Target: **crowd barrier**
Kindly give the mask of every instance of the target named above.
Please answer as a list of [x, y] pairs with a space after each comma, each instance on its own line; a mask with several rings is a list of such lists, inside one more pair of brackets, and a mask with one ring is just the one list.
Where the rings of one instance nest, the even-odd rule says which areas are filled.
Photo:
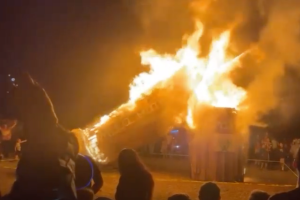
[[149, 153], [147, 154], [143, 154], [143, 155], [158, 156], [168, 158], [173, 158], [171, 157], [175, 158], [177, 157], [181, 158], [179, 157], [184, 157], [188, 158], [190, 156], [186, 154], [181, 154], [167, 153]]
[[[156, 157], [168, 159], [174, 159], [189, 158], [189, 155], [185, 154], [181, 154], [163, 153], [148, 153], [146, 154], [142, 154], [142, 156]], [[247, 159], [245, 164], [247, 165], [251, 163], [252, 162], [257, 163], [274, 163], [278, 164], [279, 167], [281, 165], [280, 161], [269, 160], [253, 159]], [[298, 174], [297, 174], [296, 170], [292, 169], [287, 163], [283, 163], [285, 168], [286, 169], [296, 177], [298, 178]]]
[[278, 165], [283, 164], [284, 164], [284, 167], [290, 172], [298, 178], [298, 174], [297, 174], [296, 170], [294, 170], [286, 163], [280, 163], [280, 161], [268, 160], [252, 159], [247, 159], [247, 162], [251, 162], [266, 163], [277, 163]]

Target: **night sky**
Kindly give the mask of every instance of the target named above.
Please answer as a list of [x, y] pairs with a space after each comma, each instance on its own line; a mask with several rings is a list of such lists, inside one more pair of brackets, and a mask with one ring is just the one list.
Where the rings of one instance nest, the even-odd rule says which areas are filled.
[[0, 2], [1, 28], [1, 49], [0, 66], [7, 68], [18, 68], [26, 70], [46, 89], [52, 99], [61, 123], [69, 128], [73, 128], [85, 125], [96, 117], [109, 111], [128, 99], [128, 86], [134, 76], [140, 72], [141, 68], [137, 49], [141, 43], [143, 32], [138, 20], [128, 6], [119, 1], [104, 0], [82, 1], [50, 1], [30, 0], [26, 1], [10, 0]]
[[51, 97], [60, 121], [64, 125], [69, 128], [84, 126], [102, 114], [105, 114], [128, 99], [129, 84], [135, 76], [147, 68], [141, 67], [139, 53], [142, 49], [154, 48], [166, 52], [173, 52], [181, 46], [182, 35], [188, 31], [193, 30], [193, 23], [187, 8], [182, 10], [190, 2], [183, 0], [179, 0], [182, 4], [179, 9], [170, 9], [165, 20], [153, 23], [151, 31], [146, 33], [134, 8], [134, 2], [123, 0], [95, 0], [85, 1], [75, 0], [53, 1], [29, 0], [24, 1], [16, 0], [10, 0], [0, 2], [1, 30], [0, 66], [8, 68], [19, 68], [28, 70], [33, 77], [44, 87]]

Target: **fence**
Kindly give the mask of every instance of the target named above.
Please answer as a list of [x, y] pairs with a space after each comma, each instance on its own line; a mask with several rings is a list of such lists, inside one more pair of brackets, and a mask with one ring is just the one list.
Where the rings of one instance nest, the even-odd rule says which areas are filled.
[[[244, 174], [246, 175], [253, 174], [253, 172], [258, 172], [257, 176], [262, 173], [266, 173], [270, 176], [280, 170], [281, 166], [281, 164], [284, 164], [284, 167], [287, 172], [291, 174], [292, 175], [283, 174], [280, 176], [284, 177], [288, 176], [289, 178], [294, 177], [296, 178], [294, 179], [298, 179], [298, 175], [296, 171], [287, 163], [280, 163], [280, 161], [265, 160], [253, 159], [247, 159], [245, 162]], [[153, 159], [157, 158], [161, 161], [159, 162], [167, 163], [164, 165], [172, 165], [174, 166], [169, 166], [168, 169], [173, 168], [171, 167], [177, 168], [172, 164], [179, 163], [177, 164], [184, 162], [188, 165], [189, 165], [189, 155], [179, 154], [174, 154], [170, 153], [166, 154], [160, 153], [149, 153], [141, 155], [144, 157]], [[268, 163], [268, 166], [272, 166], [277, 169], [273, 170], [268, 170], [268, 172], [261, 172], [254, 169], [260, 167], [252, 167], [254, 166], [250, 165], [254, 163]], [[185, 165], [185, 170], [189, 168]], [[178, 162], [174, 161], [178, 160]]]
[[142, 153], [139, 155], [148, 156], [154, 156], [158, 157], [171, 158], [181, 158], [185, 157], [183, 158], [187, 158], [190, 156], [186, 154], [182, 154], [168, 153], [144, 153], [146, 154]]
[[251, 162], [266, 163], [277, 163], [279, 165], [284, 164], [284, 167], [296, 177], [298, 178], [298, 173], [297, 175], [296, 170], [294, 170], [286, 163], [280, 163], [280, 161], [265, 160], [255, 159], [249, 159], [248, 158], [247, 163]]

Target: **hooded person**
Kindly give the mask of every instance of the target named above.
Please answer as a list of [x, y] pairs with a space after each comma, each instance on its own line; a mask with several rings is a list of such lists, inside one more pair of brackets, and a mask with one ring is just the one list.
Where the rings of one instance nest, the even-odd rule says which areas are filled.
[[23, 126], [23, 138], [27, 140], [22, 150], [22, 156], [18, 164], [16, 171], [16, 179], [9, 194], [5, 196], [5, 199], [17, 200], [22, 199], [59, 199], [72, 200], [76, 199], [75, 176], [75, 162], [78, 151], [78, 143], [76, 138], [71, 132], [67, 131], [60, 126], [51, 101], [45, 90], [35, 81], [29, 75], [24, 73], [20, 73], [15, 77], [15, 81], [12, 87], [7, 88], [5, 99], [5, 106], [6, 110], [1, 109], [7, 118], [15, 119], [22, 122]]

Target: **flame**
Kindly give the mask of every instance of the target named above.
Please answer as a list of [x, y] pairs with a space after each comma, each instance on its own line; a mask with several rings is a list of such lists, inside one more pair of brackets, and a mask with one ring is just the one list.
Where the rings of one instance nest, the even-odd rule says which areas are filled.
[[188, 125], [191, 129], [194, 129], [196, 127], [193, 121], [192, 110], [191, 108], [188, 108], [187, 116], [186, 117], [186, 121]]
[[[142, 65], [146, 65], [150, 67], [150, 71], [142, 73], [135, 77], [130, 87], [129, 96], [129, 102], [120, 106], [128, 108], [134, 107], [135, 101], [141, 97], [141, 95], [151, 93], [152, 89], [160, 82], [170, 79], [173, 75], [181, 69], [185, 69], [187, 73], [187, 80], [188, 85], [193, 92], [188, 102], [186, 121], [190, 128], [195, 128], [193, 114], [198, 106], [205, 105], [209, 105], [217, 107], [228, 107], [237, 109], [240, 103], [246, 96], [246, 92], [232, 83], [228, 75], [231, 70], [239, 64], [239, 58], [245, 54], [235, 57], [230, 57], [225, 53], [230, 41], [230, 31], [225, 31], [213, 40], [208, 57], [199, 58], [200, 50], [198, 42], [203, 32], [203, 26], [200, 22], [196, 22], [196, 29], [194, 33], [189, 36], [184, 37], [186, 44], [173, 55], [168, 54], [160, 55], [154, 50], [144, 51], [140, 53]], [[85, 133], [88, 138], [87, 149], [92, 156], [99, 161], [103, 161], [105, 159], [98, 148], [97, 145], [96, 129], [110, 120], [110, 116], [106, 115], [101, 117], [99, 122], [86, 130]]]
[[[246, 52], [236, 57], [231, 58], [226, 55], [226, 50], [230, 41], [230, 31], [225, 31], [218, 37], [214, 39], [211, 46], [211, 50], [208, 56], [204, 58], [200, 58], [197, 56], [201, 53], [198, 42], [203, 32], [203, 26], [200, 22], [196, 22], [196, 31], [190, 36], [186, 38], [186, 44], [183, 48], [179, 49], [174, 56], [166, 55], [163, 56], [156, 53], [152, 50], [141, 53], [142, 60], [142, 64], [146, 64], [150, 65], [151, 69], [161, 74], [158, 76], [152, 76], [148, 73], [148, 79], [157, 80], [165, 80], [160, 77], [168, 77], [180, 68], [185, 68], [188, 73], [188, 81], [190, 86], [194, 93], [189, 101], [189, 105], [187, 109], [187, 114], [186, 121], [190, 128], [195, 128], [195, 125], [193, 121], [193, 113], [197, 106], [206, 104], [217, 107], [226, 107], [238, 109], [240, 102], [244, 100], [246, 96], [246, 93], [243, 89], [236, 86], [232, 83], [228, 75], [231, 70], [239, 64], [239, 60]], [[137, 91], [135, 87], [132, 87], [130, 93], [136, 93]], [[140, 86], [139, 91], [143, 91], [140, 88], [144, 88], [145, 92], [149, 88]], [[139, 75], [138, 79], [143, 79]]]

